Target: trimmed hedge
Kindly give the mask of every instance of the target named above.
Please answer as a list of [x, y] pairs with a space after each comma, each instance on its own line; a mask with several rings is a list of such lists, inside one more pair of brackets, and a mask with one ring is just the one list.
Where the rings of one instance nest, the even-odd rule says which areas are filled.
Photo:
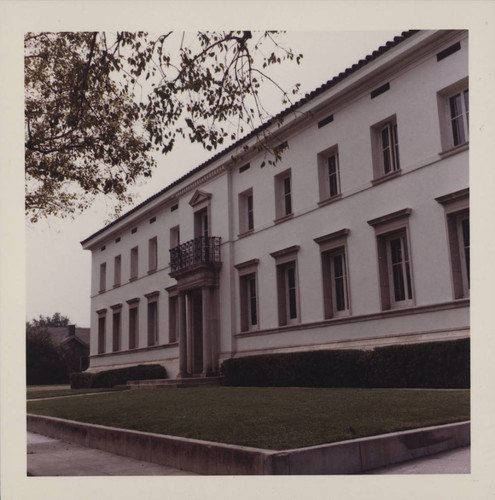
[[167, 375], [166, 369], [162, 365], [153, 364], [155, 365], [139, 365], [125, 368], [109, 370], [96, 373], [73, 373], [71, 376], [71, 389], [88, 388], [108, 388], [117, 385], [125, 385], [128, 380], [166, 379]]
[[220, 365], [225, 385], [232, 386], [308, 387], [364, 387], [387, 388], [470, 388], [470, 342], [468, 338], [458, 340], [383, 347], [370, 351], [354, 350], [328, 350], [254, 356], [226, 360]]

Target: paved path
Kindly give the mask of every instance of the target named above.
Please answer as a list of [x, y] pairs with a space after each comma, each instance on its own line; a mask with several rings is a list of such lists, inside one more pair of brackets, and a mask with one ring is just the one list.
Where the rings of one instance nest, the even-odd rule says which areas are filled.
[[33, 433], [27, 432], [27, 472], [34, 476], [135, 476], [158, 475], [168, 476], [173, 475], [196, 475], [193, 473], [113, 454], [99, 450], [79, 446]]
[[452, 450], [439, 454], [385, 467], [368, 472], [371, 474], [394, 474], [398, 475], [405, 474], [470, 474], [470, 446]]
[[[166, 476], [175, 475], [197, 475], [193, 473], [109, 453], [68, 443], [33, 433], [27, 432], [27, 466], [29, 474], [36, 476], [132, 476], [159, 475]], [[369, 474], [470, 474], [470, 447], [466, 447], [429, 457], [390, 466], [372, 471]]]

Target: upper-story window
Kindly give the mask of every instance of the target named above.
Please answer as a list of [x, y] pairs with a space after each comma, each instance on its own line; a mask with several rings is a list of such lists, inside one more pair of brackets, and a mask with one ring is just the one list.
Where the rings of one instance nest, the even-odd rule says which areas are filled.
[[148, 261], [149, 259], [148, 265], [148, 272], [151, 272], [156, 271], [157, 267], [157, 237], [156, 237], [149, 239], [149, 252]]
[[452, 133], [452, 137], [454, 146], [466, 143], [469, 137], [469, 92], [467, 88], [449, 98], [450, 118]]
[[292, 188], [291, 173], [290, 169], [284, 172], [283, 172], [275, 177], [275, 190], [276, 212], [276, 220], [287, 216], [292, 215], [293, 211], [292, 204]]
[[114, 287], [120, 286], [121, 282], [121, 255], [119, 255], [115, 257], [114, 262]]
[[396, 123], [387, 123], [381, 130], [381, 153], [383, 164], [383, 171], [385, 175], [393, 171], [399, 170], [400, 166], [399, 159], [397, 125]]
[[319, 181], [320, 203], [338, 196], [341, 192], [339, 158], [337, 145], [318, 154], [318, 173]]
[[131, 254], [130, 277], [131, 280], [136, 279], [138, 276], [138, 247], [136, 246], [131, 249]]
[[438, 92], [437, 98], [440, 122], [440, 128], [442, 148], [443, 152], [468, 144], [469, 140], [469, 98], [468, 79], [466, 78]]
[[99, 291], [102, 292], [106, 290], [106, 263], [101, 263], [100, 266], [99, 285]]
[[174, 248], [180, 245], [180, 226], [176, 226], [170, 229], [170, 248]]
[[371, 127], [372, 149], [373, 168], [374, 172], [374, 178], [377, 179], [400, 171], [399, 145], [398, 130], [396, 117], [395, 115]]
[[248, 232], [254, 230], [254, 212], [253, 197], [253, 193], [252, 188], [248, 190], [239, 194], [239, 232], [240, 234]]

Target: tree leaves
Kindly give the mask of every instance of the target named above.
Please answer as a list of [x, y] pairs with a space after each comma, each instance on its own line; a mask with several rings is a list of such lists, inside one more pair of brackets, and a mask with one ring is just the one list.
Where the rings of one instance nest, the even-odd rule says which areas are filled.
[[[146, 33], [119, 32], [115, 34], [91, 32], [65, 33], [28, 33], [25, 37], [25, 133], [26, 213], [30, 221], [35, 222], [50, 215], [62, 217], [82, 211], [100, 194], [114, 197], [118, 209], [130, 200], [127, 189], [140, 178], [150, 176], [155, 165], [154, 152], [165, 154], [173, 149], [178, 135], [197, 143], [210, 151], [229, 140], [235, 140], [245, 127], [252, 129], [270, 117], [259, 100], [258, 90], [264, 81], [275, 83], [253, 64], [258, 59], [262, 68], [288, 60], [299, 62], [301, 56], [277, 45], [275, 32], [255, 33], [248, 31], [178, 33], [179, 39], [174, 39], [171, 32], [154, 37]], [[290, 102], [288, 94], [281, 89], [283, 101]], [[264, 56], [266, 43], [271, 47], [268, 58]]]

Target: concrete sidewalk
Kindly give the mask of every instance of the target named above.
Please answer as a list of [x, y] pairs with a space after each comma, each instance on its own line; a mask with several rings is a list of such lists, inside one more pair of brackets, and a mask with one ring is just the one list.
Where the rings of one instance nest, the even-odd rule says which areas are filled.
[[157, 475], [161, 476], [182, 475], [198, 475], [191, 472], [184, 471], [165, 466], [113, 454], [99, 450], [80, 446], [29, 432], [27, 432], [27, 473], [33, 476], [138, 476]]
[[470, 474], [471, 467], [470, 452], [470, 446], [451, 450], [431, 456], [417, 459], [389, 466], [371, 471], [367, 474], [375, 475], [392, 474], [398, 475], [407, 474]]
[[[158, 475], [164, 476], [177, 475], [198, 475], [191, 472], [179, 470], [169, 467], [117, 455], [96, 449], [88, 448], [28, 432], [27, 461], [28, 474], [35, 476], [135, 476]], [[375, 475], [394, 474], [398, 475], [407, 474], [470, 474], [470, 446], [427, 457], [389, 466], [368, 472]]]

